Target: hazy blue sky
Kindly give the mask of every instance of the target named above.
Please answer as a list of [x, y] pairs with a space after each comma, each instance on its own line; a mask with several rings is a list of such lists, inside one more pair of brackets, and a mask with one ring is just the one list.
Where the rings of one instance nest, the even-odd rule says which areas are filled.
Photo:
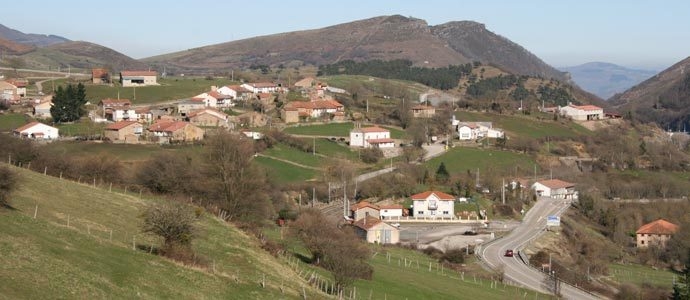
[[4, 3], [0, 24], [28, 33], [41, 33], [61, 35], [69, 39], [90, 41], [106, 46], [135, 58], [139, 58], [250, 37], [298, 30], [313, 29], [376, 16], [397, 14], [425, 19], [431, 26], [451, 21], [470, 20], [484, 23], [488, 29], [521, 45], [553, 66], [568, 66], [594, 61], [610, 62], [632, 67], [662, 69], [690, 55], [690, 1], [586, 0], [482, 1], [398, 0], [316, 1], [198, 0], [194, 1], [124, 0], [105, 2], [73, 0], [32, 0], [30, 6], [20, 0]]

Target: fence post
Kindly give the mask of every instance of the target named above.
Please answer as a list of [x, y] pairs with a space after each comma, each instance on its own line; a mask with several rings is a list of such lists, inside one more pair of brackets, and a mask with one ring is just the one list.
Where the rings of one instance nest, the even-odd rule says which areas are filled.
[[44, 167], [44, 173], [42, 174], [46, 175], [47, 173], [47, 167], [48, 166]]
[[33, 218], [36, 219], [37, 215], [38, 205], [36, 205], [35, 208], [34, 214]]
[[132, 250], [136, 250], [135, 243], [135, 235], [133, 235], [132, 244]]
[[70, 225], [70, 216], [68, 213], [67, 218], [67, 226], [69, 229]]

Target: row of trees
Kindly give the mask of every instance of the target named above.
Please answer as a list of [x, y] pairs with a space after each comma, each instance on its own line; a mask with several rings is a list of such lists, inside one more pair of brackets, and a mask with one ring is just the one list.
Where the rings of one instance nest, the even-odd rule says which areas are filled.
[[421, 83], [438, 89], [447, 90], [457, 87], [459, 79], [470, 74], [473, 68], [472, 64], [458, 65], [450, 65], [446, 67], [436, 68], [431, 68], [415, 67], [412, 62], [408, 60], [399, 59], [390, 61], [376, 60], [372, 60], [361, 62], [357, 62], [350, 60], [342, 61], [334, 64], [320, 65], [316, 76], [339, 75], [339, 74], [358, 75], [364, 75], [373, 76], [381, 78], [407, 80]]

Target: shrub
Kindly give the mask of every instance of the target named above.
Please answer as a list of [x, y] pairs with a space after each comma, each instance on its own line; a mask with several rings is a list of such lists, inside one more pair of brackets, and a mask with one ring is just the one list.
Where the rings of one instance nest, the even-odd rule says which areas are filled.
[[18, 178], [16, 174], [8, 167], [4, 166], [0, 166], [0, 207], [9, 207], [9, 198], [11, 194], [17, 187]]
[[464, 259], [465, 259], [463, 250], [459, 248], [454, 248], [446, 251], [441, 257], [441, 261], [445, 261], [451, 263], [459, 264], [464, 263]]
[[380, 149], [376, 148], [367, 148], [361, 150], [361, 159], [364, 163], [371, 164], [377, 163], [382, 157], [383, 159], [383, 153]]

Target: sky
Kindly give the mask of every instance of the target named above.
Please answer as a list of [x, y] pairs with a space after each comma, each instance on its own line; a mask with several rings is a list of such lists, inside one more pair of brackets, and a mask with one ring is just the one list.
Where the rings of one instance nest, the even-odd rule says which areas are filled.
[[258, 36], [299, 30], [314, 29], [384, 15], [401, 15], [426, 20], [429, 25], [436, 25], [452, 21], [471, 20], [485, 24], [488, 30], [505, 37], [522, 46], [556, 68], [596, 61], [613, 63], [625, 66], [660, 71], [690, 55], [690, 0], [647, 1], [629, 0], [525, 0], [521, 1], [409, 0], [272, 1], [252, 0], [241, 1], [231, 0], [167, 0], [122, 0], [110, 2], [99, 2], [79, 0], [32, 0], [30, 7], [20, 0], [4, 3], [0, 24], [27, 33], [56, 34], [72, 40], [81, 40], [100, 44], [137, 59], [214, 44]]

